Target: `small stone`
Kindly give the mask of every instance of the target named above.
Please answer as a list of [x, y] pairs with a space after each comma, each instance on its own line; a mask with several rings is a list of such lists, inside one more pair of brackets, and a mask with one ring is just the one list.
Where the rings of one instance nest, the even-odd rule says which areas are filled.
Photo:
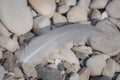
[[69, 12], [67, 11], [71, 8], [69, 6], [63, 5], [64, 6], [59, 6], [58, 9], [58, 13], [63, 14], [67, 12]]
[[113, 80], [111, 78], [106, 76], [107, 77], [94, 77], [89, 80]]
[[76, 22], [83, 21], [87, 21], [87, 12], [84, 8], [77, 6], [76, 6], [72, 8], [68, 11], [67, 16], [67, 18], [69, 22]]
[[116, 80], [120, 80], [120, 74], [119, 74]]
[[31, 65], [27, 63], [23, 63], [22, 66], [24, 73], [29, 77], [36, 78], [37, 77], [37, 73], [34, 66]]
[[28, 42], [29, 41], [34, 37], [35, 37], [35, 34], [31, 32], [29, 32], [25, 34], [20, 37], [23, 37], [24, 40]]
[[3, 67], [0, 65], [0, 80], [3, 80], [4, 74], [5, 76], [5, 71]]
[[94, 9], [91, 16], [91, 19], [101, 19], [101, 12], [99, 10], [95, 9]]
[[15, 59], [13, 53], [8, 51], [5, 51], [3, 54], [2, 62], [3, 61], [4, 61], [3, 65], [5, 69], [6, 70], [10, 72], [13, 72], [14, 71], [15, 63]]
[[33, 10], [31, 10], [32, 16], [35, 17], [37, 16], [37, 13]]
[[66, 0], [66, 5], [69, 6], [75, 6], [77, 1], [78, 0]]
[[73, 72], [75, 72], [74, 66], [68, 62], [64, 61], [66, 62], [63, 63], [65, 68], [70, 71]]
[[3, 54], [1, 47], [0, 50], [0, 60], [2, 58]]
[[59, 50], [59, 53], [57, 53], [50, 55], [50, 59], [54, 60], [57, 59], [61, 60], [62, 61], [66, 61], [72, 64], [78, 64], [79, 65], [80, 64], [78, 59], [75, 55], [71, 50], [66, 48], [63, 48]]
[[50, 23], [51, 23], [49, 18], [48, 18], [44, 16], [38, 16], [40, 17], [36, 17], [33, 22], [34, 22], [33, 25], [33, 30], [36, 35], [39, 35], [45, 32], [50, 30]]
[[17, 80], [12, 76], [5, 78], [5, 80]]
[[18, 42], [14, 40], [11, 39], [11, 38], [4, 36], [0, 36], [0, 46], [8, 50], [9, 51], [13, 52], [17, 49], [19, 48]]
[[14, 73], [17, 78], [23, 78], [23, 74], [21, 70], [17, 67], [14, 68]]
[[52, 80], [62, 80], [61, 72], [59, 70], [45, 67], [41, 66], [36, 66], [36, 69], [38, 76], [39, 79]]
[[12, 32], [18, 35], [22, 35], [28, 32], [32, 29], [33, 21], [32, 15], [30, 11], [30, 10], [27, 5], [27, 1], [25, 0], [20, 1], [22, 0], [12, 0], [14, 1], [6, 0], [1, 0], [0, 3], [0, 19], [7, 28], [8, 29]]
[[97, 76], [101, 75], [102, 72], [104, 67], [106, 66], [106, 59], [110, 57], [106, 55], [101, 54], [103, 55], [98, 55], [94, 56], [89, 59], [88, 59], [86, 64], [88, 68], [90, 71], [90, 75], [93, 76]]
[[104, 11], [101, 16], [103, 16], [101, 18], [103, 19], [108, 18], [108, 15], [106, 11]]
[[11, 35], [11, 34], [1, 22], [0, 23], [0, 34], [4, 36], [10, 37]]
[[92, 0], [91, 5], [90, 3], [90, 8], [93, 9], [101, 9], [105, 8], [105, 7], [109, 0]]
[[77, 58], [82, 59], [84, 59], [89, 56], [88, 54], [81, 52], [76, 52], [76, 54]]
[[71, 49], [76, 52], [80, 52], [88, 54], [92, 54], [93, 52], [91, 47], [87, 46], [76, 46]]
[[40, 15], [45, 16], [49, 18], [51, 18], [53, 15], [55, 11], [56, 7], [56, 5], [55, 0], [29, 0], [29, 1], [32, 6]]
[[54, 25], [59, 26], [61, 26], [65, 24], [66, 23], [67, 23], [66, 17], [62, 15], [59, 13], [55, 12], [53, 16], [53, 21]]
[[79, 74], [78, 73], [74, 73], [70, 76], [69, 80], [80, 80]]
[[91, 1], [92, 0], [79, 0], [77, 5], [84, 8], [86, 11], [89, 11], [89, 5]]
[[82, 69], [81, 69], [79, 73], [80, 79], [78, 80], [89, 80], [90, 74], [90, 72], [88, 68], [84, 68]]
[[58, 69], [57, 66], [58, 65], [52, 64], [48, 64], [47, 67], [51, 68]]
[[60, 5], [64, 5], [71, 6], [75, 6], [77, 1], [75, 0], [60, 0], [59, 6]]
[[120, 5], [119, 7], [120, 3], [120, 0], [112, 0], [106, 7], [106, 11], [109, 16], [115, 18], [120, 18]]
[[58, 2], [59, 4], [60, 0], [55, 0], [57, 4]]
[[107, 59], [106, 62], [106, 66], [103, 70], [102, 75], [104, 76], [108, 76], [112, 78], [113, 77], [115, 72], [116, 72], [116, 62], [115, 61], [111, 59]]
[[90, 40], [90, 44], [93, 49], [104, 53], [105, 54], [112, 56], [114, 56], [118, 54], [119, 54], [120, 50], [120, 43], [119, 45], [120, 37], [119, 39], [120, 35], [118, 34], [117, 34], [113, 36], [109, 36], [105, 35], [107, 36], [103, 35], [95, 37], [92, 37]]

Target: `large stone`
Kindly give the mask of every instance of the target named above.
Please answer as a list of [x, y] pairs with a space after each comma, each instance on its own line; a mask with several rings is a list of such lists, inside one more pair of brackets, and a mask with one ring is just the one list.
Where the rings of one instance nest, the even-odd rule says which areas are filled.
[[113, 0], [107, 5], [106, 10], [107, 14], [111, 17], [116, 18], [120, 18], [120, 0]]
[[86, 64], [88, 68], [90, 71], [90, 75], [93, 76], [97, 76], [101, 75], [102, 72], [104, 67], [106, 66], [106, 60], [109, 56], [101, 54], [102, 55], [97, 55], [92, 57], [88, 59]]
[[45, 16], [49, 18], [51, 18], [53, 15], [55, 11], [56, 7], [56, 5], [55, 0], [29, 0], [29, 1], [32, 6], [40, 15]]
[[105, 7], [109, 0], [92, 0], [91, 5], [90, 3], [90, 8], [93, 9], [101, 9], [105, 8]]
[[55, 12], [53, 16], [53, 21], [54, 25], [59, 26], [61, 26], [65, 24], [66, 23], [67, 23], [66, 17], [56, 12]]
[[68, 21], [71, 22], [76, 22], [83, 21], [87, 21], [87, 12], [84, 8], [79, 6], [76, 6], [74, 7], [68, 11], [67, 16]]
[[25, 0], [20, 1], [22, 0], [10, 0], [12, 1], [8, 0], [0, 0], [0, 18], [1, 20], [8, 29], [12, 32], [18, 35], [21, 35], [26, 33], [32, 29], [33, 22], [32, 15], [30, 11], [30, 10], [27, 5], [27, 1]]
[[116, 35], [114, 34], [119, 34], [119, 31], [115, 25], [111, 23], [112, 22], [107, 19], [105, 19], [97, 23], [95, 27], [100, 30], [105, 34], [112, 36]]
[[120, 35], [118, 34], [117, 34], [113, 36], [109, 36], [105, 35], [107, 36], [103, 35], [99, 36], [90, 38], [90, 44], [93, 49], [104, 53], [105, 54], [112, 56], [114, 56], [118, 54], [119, 54], [120, 50], [120, 43], [119, 45], [120, 39]]

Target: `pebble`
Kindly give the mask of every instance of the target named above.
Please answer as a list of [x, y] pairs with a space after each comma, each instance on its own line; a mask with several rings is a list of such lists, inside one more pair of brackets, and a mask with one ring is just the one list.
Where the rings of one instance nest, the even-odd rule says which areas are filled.
[[18, 68], [20, 67], [15, 67], [14, 69], [14, 73], [17, 79], [18, 78], [23, 78], [23, 74], [22, 71]]
[[90, 71], [90, 75], [93, 76], [97, 76], [101, 75], [102, 72], [104, 67], [106, 66], [106, 59], [110, 57], [109, 56], [101, 54], [102, 55], [97, 55], [92, 57], [87, 60], [86, 65]]
[[67, 18], [69, 22], [74, 22], [87, 21], [88, 17], [87, 19], [87, 12], [84, 8], [77, 6], [75, 6], [69, 10], [67, 14]]
[[4, 51], [6, 52], [3, 52], [3, 55], [2, 60], [4, 61], [3, 65], [6, 71], [13, 72], [14, 71], [15, 63], [15, 59], [13, 53], [8, 51]]
[[89, 55], [85, 53], [81, 52], [76, 52], [76, 54], [77, 58], [82, 59], [84, 59], [88, 57]]
[[77, 0], [60, 0], [59, 5], [64, 5], [71, 6], [75, 6], [77, 2]]
[[89, 11], [89, 5], [91, 1], [92, 0], [79, 0], [77, 4], [78, 6], [82, 7], [87, 11]]
[[12, 32], [18, 35], [22, 35], [28, 32], [32, 29], [33, 21], [32, 15], [30, 11], [30, 10], [27, 5], [27, 1], [26, 0], [20, 1], [22, 0], [13, 0], [12, 2], [9, 0], [1, 0], [0, 3], [0, 18], [3, 23], [7, 28], [8, 29]]
[[92, 11], [91, 18], [92, 19], [101, 19], [101, 12], [99, 10], [95, 9]]
[[19, 47], [18, 42], [14, 40], [11, 39], [11, 38], [4, 36], [1, 35], [0, 38], [0, 46], [4, 48], [9, 51], [13, 52], [17, 50], [16, 49], [20, 48]]
[[0, 34], [4, 36], [10, 37], [12, 33], [9, 32], [4, 25], [0, 22]]
[[77, 0], [64, 0], [66, 1], [66, 5], [69, 6], [75, 6], [77, 2]]
[[109, 17], [108, 16], [108, 15], [106, 11], [104, 11], [101, 16], [101, 18], [102, 20]]
[[91, 47], [87, 46], [75, 46], [71, 49], [76, 52], [81, 52], [87, 54], [92, 54], [93, 52]]
[[25, 34], [21, 36], [20, 35], [20, 39], [22, 37], [24, 40], [28, 42], [29, 41], [36, 36], [35, 35], [35, 34], [31, 32], [29, 32]]
[[120, 43], [119, 45], [120, 37], [119, 39], [120, 35], [119, 34], [115, 34], [117, 35], [111, 36], [103, 35], [95, 37], [92, 37], [90, 40], [90, 44], [93, 49], [104, 53], [105, 54], [106, 54], [110, 56], [114, 56], [118, 54], [119, 54], [120, 51], [119, 47], [120, 49]]
[[66, 62], [63, 62], [65, 68], [71, 72], [78, 72], [76, 71], [75, 70], [75, 69], [73, 65], [68, 62], [64, 61]]
[[40, 15], [45, 16], [49, 18], [51, 18], [54, 14], [56, 7], [56, 5], [55, 0], [29, 0], [29, 1], [31, 5]]
[[61, 6], [59, 6], [58, 9], [58, 13], [63, 14], [67, 13], [70, 8], [69, 6], [63, 5]]
[[3, 79], [5, 72], [4, 68], [0, 65], [0, 80], [4, 80]]
[[58, 69], [57, 66], [58, 65], [52, 64], [48, 64], [47, 67], [51, 68]]
[[38, 79], [52, 80], [62, 80], [61, 72], [59, 70], [45, 67], [41, 66], [36, 66], [36, 70], [38, 75]]
[[78, 59], [75, 55], [70, 49], [66, 48], [63, 48], [59, 50], [59, 53], [56, 53], [49, 56], [51, 60], [52, 59], [53, 60], [58, 59], [62, 61], [66, 61], [72, 64], [78, 64], [79, 65], [80, 64]]
[[109, 18], [110, 21], [115, 25], [116, 25], [116, 28], [117, 26], [120, 30], [120, 20], [113, 18]]
[[105, 19], [97, 23], [95, 27], [102, 31], [103, 33], [108, 35], [113, 36], [116, 34], [119, 34], [119, 32], [116, 26], [109, 21], [109, 19]]
[[111, 78], [106, 76], [101, 76], [103, 77], [94, 77], [89, 80], [113, 80]]
[[69, 80], [80, 80], [79, 74], [78, 73], [74, 73], [70, 76]]
[[79, 73], [80, 79], [78, 80], [89, 80], [90, 76], [90, 72], [88, 68], [82, 68]]
[[37, 78], [37, 73], [35, 67], [32, 65], [27, 63], [23, 63], [22, 66], [22, 68], [24, 72], [28, 77]]
[[92, 0], [91, 5], [90, 3], [90, 8], [93, 9], [101, 9], [105, 8], [105, 7], [109, 0]]
[[39, 35], [46, 32], [50, 30], [50, 25], [51, 23], [49, 18], [44, 16], [40, 16], [36, 17], [33, 21], [33, 32], [37, 35]]
[[104, 76], [108, 76], [112, 78], [113, 77], [115, 72], [116, 72], [116, 62], [115, 61], [111, 59], [107, 59], [106, 62], [106, 66], [103, 70], [102, 75]]
[[3, 53], [2, 49], [0, 47], [0, 59], [2, 59]]
[[59, 13], [55, 12], [53, 16], [53, 21], [54, 25], [59, 26], [61, 26], [67, 23], [66, 17], [62, 15]]
[[106, 11], [109, 16], [115, 18], [120, 18], [120, 5], [119, 7], [120, 3], [120, 0], [112, 0], [106, 7]]
[[120, 80], [120, 74], [119, 74], [116, 80]]

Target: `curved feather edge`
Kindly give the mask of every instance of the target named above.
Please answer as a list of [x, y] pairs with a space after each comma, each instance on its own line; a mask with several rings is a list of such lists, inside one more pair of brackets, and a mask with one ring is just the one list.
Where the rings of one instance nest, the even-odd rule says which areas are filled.
[[40, 36], [35, 38], [32, 40], [31, 41], [27, 47], [23, 50], [19, 60], [20, 62], [33, 64], [35, 65], [40, 64], [45, 60], [47, 60], [48, 56], [54, 52], [55, 50], [60, 48], [61, 47], [62, 47], [69, 42], [73, 42], [71, 41], [75, 42], [75, 41], [79, 42], [83, 41], [81, 42], [86, 42], [86, 41], [89, 37], [94, 36], [99, 34], [99, 30], [98, 30], [94, 27], [90, 25], [84, 24], [72, 24], [74, 25], [70, 25], [62, 27], [61, 28], [55, 29], [44, 34]]

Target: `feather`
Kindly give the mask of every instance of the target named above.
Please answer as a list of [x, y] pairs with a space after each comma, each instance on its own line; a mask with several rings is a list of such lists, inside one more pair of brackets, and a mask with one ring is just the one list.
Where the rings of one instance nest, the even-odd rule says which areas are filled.
[[98, 34], [99, 32], [96, 28], [90, 25], [84, 24], [75, 24], [66, 26], [56, 29], [55, 29], [44, 34], [40, 36], [35, 38], [32, 40], [31, 41], [28, 46], [24, 49], [20, 57], [19, 61], [24, 63], [28, 63], [36, 65], [41, 63], [45, 60], [47, 60], [48, 56], [54, 52], [55, 50], [60, 48], [61, 47], [62, 47], [69, 42], [70, 42], [74, 41], [73, 42], [77, 41], [82, 42], [80, 41], [86, 42], [87, 39], [91, 36]]

